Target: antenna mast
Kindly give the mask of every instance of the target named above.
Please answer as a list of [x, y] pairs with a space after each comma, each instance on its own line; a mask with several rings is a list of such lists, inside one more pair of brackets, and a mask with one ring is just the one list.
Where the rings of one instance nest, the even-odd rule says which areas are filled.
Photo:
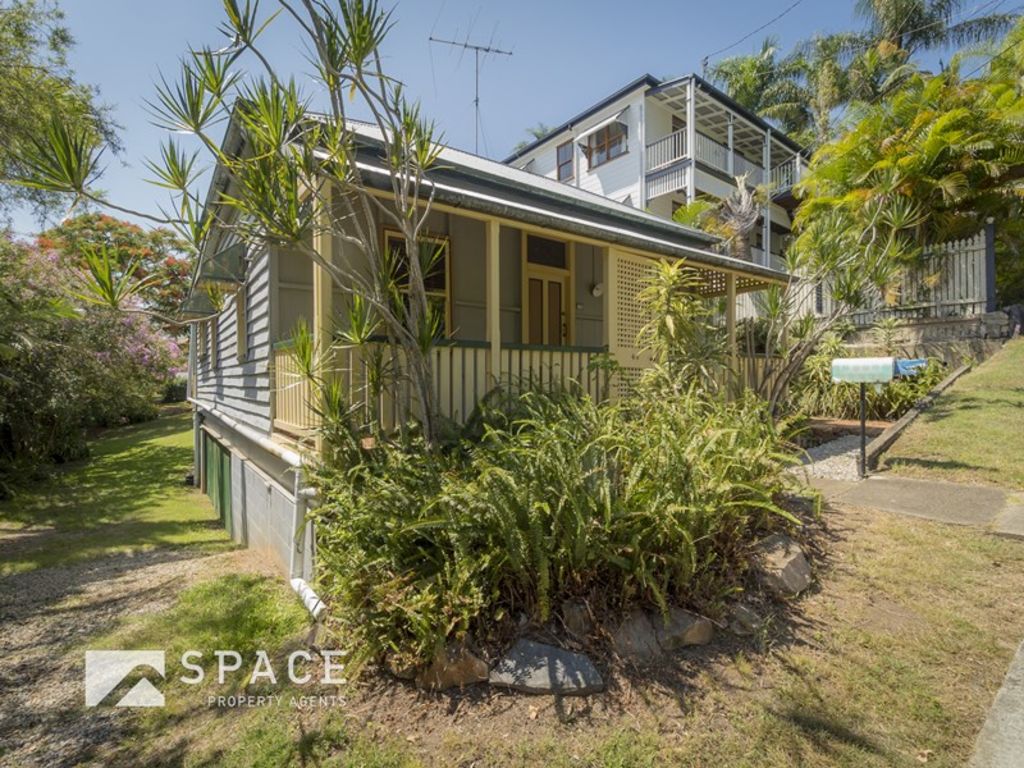
[[480, 54], [490, 54], [512, 56], [512, 52], [488, 45], [486, 46], [468, 43], [468, 39], [462, 42], [437, 38], [432, 35], [428, 38], [430, 42], [438, 43], [473, 51], [475, 58], [475, 94], [473, 102], [475, 109], [475, 153], [479, 155], [480, 111], [480, 97], [479, 93], [480, 79]]

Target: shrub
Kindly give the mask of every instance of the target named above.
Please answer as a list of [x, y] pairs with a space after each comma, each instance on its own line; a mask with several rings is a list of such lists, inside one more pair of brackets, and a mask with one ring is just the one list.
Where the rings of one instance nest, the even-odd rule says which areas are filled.
[[47, 464], [73, 460], [85, 456], [87, 430], [154, 418], [164, 385], [180, 356], [177, 346], [139, 314], [122, 314], [96, 305], [76, 305], [67, 294], [75, 278], [54, 254], [0, 238], [0, 495], [12, 493], [16, 478], [31, 478]]
[[323, 502], [315, 512], [320, 590], [332, 606], [331, 614], [364, 658], [390, 652], [411, 663], [427, 659], [445, 642], [465, 635], [488, 636], [502, 621], [523, 613], [539, 623], [549, 620], [562, 599], [576, 595], [600, 596], [609, 610], [619, 611], [636, 604], [666, 609], [671, 602], [714, 612], [719, 601], [742, 584], [746, 550], [753, 538], [793, 520], [776, 502], [785, 485], [783, 442], [760, 402], [752, 399], [730, 404], [711, 398], [693, 385], [670, 398], [644, 392], [617, 404], [597, 404], [585, 397], [561, 393], [521, 395], [510, 424], [505, 411], [484, 416], [483, 438], [438, 456], [380, 443], [353, 465], [322, 469], [319, 479]]
[[[848, 351], [840, 337], [826, 336], [814, 353], [808, 357], [799, 376], [792, 385], [789, 400], [790, 408], [805, 415], [841, 419], [859, 419], [859, 385], [851, 383], [834, 383], [831, 379], [831, 363], [833, 359], [848, 356]], [[940, 361], [931, 358], [925, 367], [914, 377], [895, 380], [880, 387], [868, 386], [866, 393], [867, 417], [871, 419], [890, 420], [898, 419], [919, 401], [943, 379], [946, 370]]]

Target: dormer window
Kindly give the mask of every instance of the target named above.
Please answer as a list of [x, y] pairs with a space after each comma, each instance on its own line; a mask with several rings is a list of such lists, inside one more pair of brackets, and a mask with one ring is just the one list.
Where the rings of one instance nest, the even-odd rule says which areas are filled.
[[585, 153], [588, 159], [588, 166], [591, 170], [627, 152], [627, 126], [619, 121], [613, 121], [590, 134], [586, 139]]

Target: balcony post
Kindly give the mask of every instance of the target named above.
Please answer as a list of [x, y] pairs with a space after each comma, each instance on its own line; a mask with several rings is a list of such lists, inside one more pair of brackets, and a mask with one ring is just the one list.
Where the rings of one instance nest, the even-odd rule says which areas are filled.
[[726, 314], [727, 348], [729, 364], [729, 377], [730, 387], [738, 394], [741, 390], [739, 384], [738, 355], [736, 333], [736, 275], [730, 272], [726, 276]]
[[[768, 198], [765, 202], [763, 213], [763, 245], [762, 252], [763, 264], [767, 266], [771, 264], [771, 196], [769, 192]], [[763, 151], [763, 173], [762, 184], [771, 185], [771, 149], [772, 131], [768, 129], [765, 135]]]
[[735, 175], [734, 140], [734, 115], [730, 112], [728, 113], [727, 134], [727, 146], [728, 150], [727, 157], [727, 172], [732, 179]]
[[490, 219], [485, 222], [485, 262], [486, 298], [485, 302], [486, 322], [486, 338], [490, 343], [488, 358], [488, 370], [495, 383], [500, 382], [501, 378], [500, 300], [500, 223], [496, 220]]
[[687, 85], [686, 122], [686, 150], [691, 160], [687, 177], [687, 202], [692, 203], [695, 199], [696, 147], [695, 104], [696, 92], [696, 83], [692, 76]]

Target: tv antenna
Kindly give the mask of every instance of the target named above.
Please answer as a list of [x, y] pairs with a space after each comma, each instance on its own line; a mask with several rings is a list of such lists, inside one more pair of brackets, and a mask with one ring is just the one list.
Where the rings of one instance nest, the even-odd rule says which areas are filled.
[[490, 54], [512, 56], [512, 52], [489, 45], [480, 45], [468, 43], [468, 39], [464, 41], [457, 41], [442, 39], [430, 35], [428, 39], [433, 42], [473, 51], [475, 58], [475, 93], [473, 102], [475, 110], [475, 153], [479, 155], [480, 115], [480, 54]]

